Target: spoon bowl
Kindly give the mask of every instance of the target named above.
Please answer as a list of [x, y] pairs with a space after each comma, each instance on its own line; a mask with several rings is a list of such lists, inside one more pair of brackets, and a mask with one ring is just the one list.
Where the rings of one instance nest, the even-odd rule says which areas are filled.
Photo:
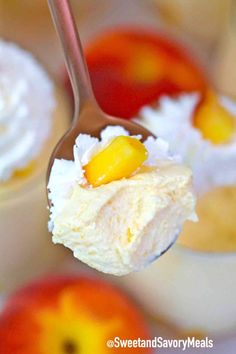
[[54, 150], [51, 156], [49, 164], [49, 173], [55, 159], [62, 159], [73, 160], [73, 148], [76, 139], [79, 134], [88, 134], [94, 137], [100, 138], [100, 134], [103, 129], [108, 126], [117, 125], [124, 127], [131, 135], [141, 135], [142, 137], [141, 141], [145, 141], [149, 136], [154, 136], [151, 132], [144, 128], [133, 122], [118, 118], [111, 117], [95, 107], [88, 102], [88, 104], [83, 106], [83, 110], [79, 114], [79, 118], [74, 120], [70, 128], [60, 140]]

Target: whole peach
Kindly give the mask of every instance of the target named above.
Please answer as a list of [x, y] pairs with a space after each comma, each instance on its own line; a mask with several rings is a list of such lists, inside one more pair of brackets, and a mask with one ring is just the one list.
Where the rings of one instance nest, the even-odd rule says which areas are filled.
[[108, 341], [118, 337], [122, 339], [135, 339], [139, 338], [146, 339], [150, 336], [143, 318], [135, 306], [121, 291], [104, 281], [91, 279], [86, 277], [66, 276], [51, 277], [31, 284], [20, 290], [8, 299], [0, 318], [0, 354], [95, 354], [118, 353], [132, 353], [147, 354], [152, 352], [148, 349], [140, 348], [111, 348], [107, 345]]
[[[135, 116], [142, 106], [149, 104], [156, 103], [160, 96], [165, 95], [174, 95], [184, 92], [188, 92], [197, 91], [204, 92], [208, 81], [198, 62], [190, 52], [181, 44], [159, 33], [142, 28], [137, 27], [133, 28], [119, 28], [105, 32], [90, 42], [86, 47], [86, 56], [90, 75], [94, 92], [98, 103], [105, 112], [114, 116], [125, 118], [131, 118]], [[66, 84], [67, 89], [70, 88], [68, 78]]]

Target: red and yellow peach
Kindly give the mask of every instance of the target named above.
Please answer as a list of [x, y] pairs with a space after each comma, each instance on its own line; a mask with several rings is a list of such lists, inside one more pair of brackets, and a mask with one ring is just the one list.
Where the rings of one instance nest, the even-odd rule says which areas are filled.
[[[141, 29], [119, 29], [107, 32], [100, 36], [89, 44], [86, 49], [86, 56], [94, 93], [99, 104], [105, 112], [114, 116], [125, 118], [131, 118], [137, 114], [141, 107], [156, 101], [162, 94], [173, 95], [183, 92], [188, 92], [197, 91], [204, 92], [207, 85], [207, 81], [203, 72], [185, 48], [171, 40], [159, 34]], [[70, 85], [67, 79], [67, 87]]]
[[0, 353], [9, 354], [80, 354], [133, 353], [146, 354], [151, 353], [150, 349], [114, 348], [108, 348], [106, 342], [117, 337], [124, 339], [148, 338], [149, 333], [142, 316], [132, 302], [120, 291], [104, 281], [72, 276], [50, 278], [36, 282], [20, 290], [7, 300], [5, 307], [0, 317]]

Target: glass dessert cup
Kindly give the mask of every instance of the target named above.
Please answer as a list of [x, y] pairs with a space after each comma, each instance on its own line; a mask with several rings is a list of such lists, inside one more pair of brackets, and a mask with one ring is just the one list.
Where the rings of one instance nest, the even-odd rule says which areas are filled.
[[[0, 0], [0, 36], [14, 42], [16, 42], [34, 54], [50, 71], [56, 75], [60, 72], [63, 61], [62, 54], [55, 34], [48, 7], [47, 1], [43, 0], [6, 0]], [[96, 32], [97, 23], [102, 16], [102, 18], [109, 7], [106, 0], [101, 0], [95, 7], [93, 0], [72, 0], [71, 2], [75, 11], [76, 19], [86, 34], [91, 31], [91, 24]]]
[[50, 236], [47, 230], [47, 223], [48, 217], [46, 193], [46, 172], [48, 161], [54, 147], [58, 140], [67, 129], [69, 120], [69, 106], [63, 92], [60, 88], [55, 88], [55, 95], [57, 104], [54, 112], [53, 121], [52, 132], [39, 156], [24, 170], [16, 172], [14, 176], [8, 181], [0, 184], [0, 292], [9, 290], [15, 287], [17, 284], [45, 271], [51, 268], [55, 262], [62, 258], [64, 253], [58, 248], [51, 244]]
[[[180, 239], [168, 253], [161, 258], [158, 264], [153, 264], [144, 271], [123, 278], [123, 284], [146, 306], [152, 318], [164, 321], [182, 333], [200, 334], [221, 337], [235, 333], [236, 325], [236, 288], [234, 278], [236, 267], [236, 244], [235, 239], [236, 221], [233, 217], [236, 195], [236, 187], [230, 187], [216, 189], [206, 195], [200, 203], [198, 214], [206, 214], [202, 224], [187, 224]], [[211, 242], [209, 248], [204, 237], [193, 240], [199, 231], [203, 237], [205, 231], [205, 235], [213, 234], [214, 229], [219, 235], [218, 242], [212, 244], [212, 239], [207, 239]], [[209, 214], [209, 203], [213, 205]]]

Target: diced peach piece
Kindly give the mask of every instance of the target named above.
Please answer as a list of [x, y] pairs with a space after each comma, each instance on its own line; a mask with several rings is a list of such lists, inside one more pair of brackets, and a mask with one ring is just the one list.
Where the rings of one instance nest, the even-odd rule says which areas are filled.
[[85, 175], [88, 181], [91, 185], [95, 187], [117, 180], [131, 176], [143, 163], [147, 159], [148, 153], [144, 145], [137, 139], [132, 137], [124, 136], [120, 136], [113, 139], [109, 145], [103, 150], [93, 157], [91, 161], [84, 167], [85, 171]]
[[35, 161], [31, 161], [25, 168], [19, 169], [15, 171], [14, 176], [18, 178], [25, 178], [29, 176], [33, 171], [35, 167]]
[[235, 132], [236, 128], [235, 119], [220, 103], [218, 99], [214, 93], [209, 92], [206, 99], [200, 106], [197, 110], [194, 120], [194, 126], [200, 130], [204, 138], [209, 140], [215, 144], [223, 144], [229, 142]]

